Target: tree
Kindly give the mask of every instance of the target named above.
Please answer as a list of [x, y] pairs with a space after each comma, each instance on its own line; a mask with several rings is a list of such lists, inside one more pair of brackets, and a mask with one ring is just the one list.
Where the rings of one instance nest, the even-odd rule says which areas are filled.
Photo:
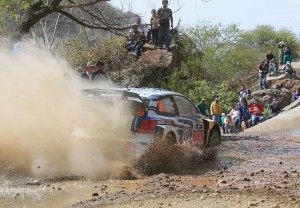
[[109, 6], [106, 2], [111, 0], [39, 0], [8, 0], [10, 1], [0, 0], [0, 7], [4, 9], [0, 12], [2, 27], [4, 25], [9, 28], [15, 28], [15, 34], [23, 35], [28, 33], [32, 27], [38, 23], [42, 19], [51, 14], [57, 13], [60, 14], [82, 26], [93, 29], [99, 29], [111, 31], [116, 31], [125, 29], [123, 20], [130, 17], [130, 13], [120, 13], [112, 12], [112, 10], [108, 10]]

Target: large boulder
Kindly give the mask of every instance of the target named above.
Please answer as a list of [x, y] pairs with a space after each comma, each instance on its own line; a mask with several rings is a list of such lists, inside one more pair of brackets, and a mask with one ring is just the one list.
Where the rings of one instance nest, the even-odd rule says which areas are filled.
[[128, 53], [128, 60], [131, 64], [118, 71], [110, 72], [112, 73], [108, 75], [110, 79], [120, 86], [125, 87], [144, 87], [149, 86], [150, 83], [155, 84], [156, 87], [159, 87], [159, 82], [164, 81], [165, 77], [167, 77], [171, 70], [181, 65], [181, 61], [179, 52], [174, 48], [170, 51], [162, 49], [152, 49], [150, 45], [146, 45], [143, 50], [140, 57], [137, 59], [133, 56]]
[[284, 108], [284, 107], [289, 105], [292, 101], [292, 94], [289, 89], [284, 88], [280, 88], [282, 89], [269, 89], [256, 91], [252, 93], [252, 97], [257, 97], [263, 105], [266, 105], [271, 103], [273, 98], [275, 98], [279, 100], [279, 104], [280, 108]]

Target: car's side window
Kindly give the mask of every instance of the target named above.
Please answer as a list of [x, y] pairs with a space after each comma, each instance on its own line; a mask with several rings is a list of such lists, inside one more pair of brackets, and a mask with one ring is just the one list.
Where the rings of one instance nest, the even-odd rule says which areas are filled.
[[173, 96], [174, 99], [176, 103], [179, 113], [180, 116], [183, 117], [192, 117], [196, 118], [197, 116], [197, 111], [195, 106], [189, 100], [184, 97], [178, 96]]
[[172, 97], [168, 96], [169, 97], [161, 97], [157, 102], [157, 106], [158, 114], [166, 116], [176, 116], [177, 114], [176, 105], [173, 100]]

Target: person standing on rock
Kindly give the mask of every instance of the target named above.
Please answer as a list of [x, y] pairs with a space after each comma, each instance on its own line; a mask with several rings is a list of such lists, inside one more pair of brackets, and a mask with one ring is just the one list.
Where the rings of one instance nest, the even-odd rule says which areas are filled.
[[222, 113], [222, 110], [221, 103], [220, 103], [218, 98], [216, 97], [214, 101], [211, 104], [210, 109], [212, 117], [212, 120], [216, 121], [220, 126], [220, 117]]
[[268, 73], [268, 68], [263, 60], [258, 67], [259, 76], [260, 84], [260, 89], [263, 90], [261, 89], [265, 89], [267, 88], [266, 81], [266, 77]]
[[171, 23], [171, 29], [173, 29], [173, 21], [172, 10], [168, 8], [168, 2], [167, 0], [163, 0], [162, 2], [162, 6], [159, 10], [158, 8], [157, 15], [159, 20], [158, 29], [158, 36], [159, 48], [162, 49], [163, 45], [164, 42], [165, 44], [165, 46], [168, 51], [171, 49], [169, 49], [170, 39], [170, 21]]
[[250, 105], [249, 111], [251, 115], [252, 125], [253, 126], [254, 126], [259, 122], [263, 122], [264, 120], [264, 118], [263, 113], [264, 109], [263, 105], [261, 105], [259, 100], [258, 98], [254, 98], [253, 102], [254, 103]]
[[246, 85], [241, 85], [240, 91], [238, 91], [239, 98], [239, 102], [241, 102], [241, 100], [243, 97], [248, 98], [250, 95], [251, 97], [251, 91], [244, 86]]
[[292, 61], [291, 50], [290, 46], [289, 45], [285, 45], [287, 46], [285, 47], [283, 53], [284, 51], [283, 64], [285, 64], [289, 61], [290, 63]]
[[153, 8], [151, 12], [151, 17], [150, 21], [151, 29], [152, 45], [152, 48], [155, 49], [158, 41], [158, 18], [156, 12], [155, 8], [154, 10]]
[[250, 126], [248, 123], [249, 118], [250, 120], [250, 116], [248, 106], [247, 100], [244, 96], [241, 100], [242, 101], [238, 104], [239, 116], [239, 128], [241, 128], [243, 120], [245, 122], [246, 128], [249, 128]]

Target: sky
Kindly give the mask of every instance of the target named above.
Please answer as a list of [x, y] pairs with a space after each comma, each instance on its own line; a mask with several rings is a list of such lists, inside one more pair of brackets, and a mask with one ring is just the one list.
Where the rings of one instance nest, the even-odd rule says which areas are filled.
[[[181, 25], [186, 26], [193, 26], [202, 21], [208, 21], [212, 23], [222, 23], [223, 25], [227, 25], [233, 23], [238, 25], [240, 29], [249, 30], [253, 29], [258, 25], [272, 25], [277, 31], [281, 28], [286, 28], [299, 36], [300, 34], [300, 0], [169, 0], [169, 8], [171, 8], [173, 12], [174, 24], [174, 28], [176, 26], [178, 21], [181, 20]], [[161, 0], [111, 0], [111, 4], [119, 8], [122, 8], [126, 10], [130, 10], [140, 15], [142, 18], [143, 23], [148, 23], [151, 16], [151, 9], [157, 9], [161, 7]]]

